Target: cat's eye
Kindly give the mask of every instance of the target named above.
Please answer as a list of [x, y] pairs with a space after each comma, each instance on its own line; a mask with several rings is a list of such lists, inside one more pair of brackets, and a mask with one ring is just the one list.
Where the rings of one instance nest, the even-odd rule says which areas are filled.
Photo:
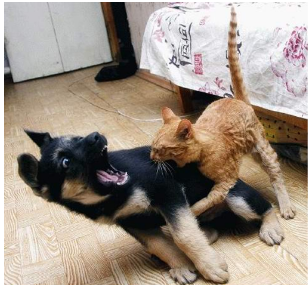
[[160, 154], [164, 154], [166, 149], [163, 147], [162, 147], [158, 150]]
[[63, 158], [62, 163], [62, 167], [66, 169], [67, 168], [69, 167], [70, 161], [68, 158]]

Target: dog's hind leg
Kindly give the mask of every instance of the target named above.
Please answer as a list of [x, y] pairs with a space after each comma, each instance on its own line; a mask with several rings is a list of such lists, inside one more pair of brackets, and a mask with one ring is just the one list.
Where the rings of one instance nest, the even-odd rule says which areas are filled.
[[263, 166], [268, 174], [278, 200], [281, 216], [286, 219], [291, 219], [295, 217], [295, 209], [292, 205], [290, 201], [289, 196], [286, 189], [282, 173], [278, 160], [276, 152], [273, 149], [262, 133], [261, 132], [256, 135], [254, 148], [258, 153], [262, 161]]
[[140, 243], [144, 245], [150, 254], [157, 256], [161, 260], [168, 264], [171, 269], [169, 271], [171, 276], [175, 282], [179, 282], [181, 284], [193, 283], [197, 278], [196, 269], [193, 263], [189, 259], [175, 244], [171, 237], [164, 234], [160, 228], [150, 230], [124, 229], [137, 239]]
[[261, 194], [254, 189], [248, 185], [239, 180], [237, 184], [236, 190], [232, 189], [226, 199], [227, 204], [231, 210], [233, 212], [238, 216], [248, 221], [256, 220], [257, 221], [261, 221], [261, 227], [259, 233], [260, 239], [269, 245], [280, 244], [284, 238], [284, 234], [273, 208], [269, 202], [263, 198]]
[[265, 242], [265, 243], [269, 245], [280, 244], [284, 238], [284, 234], [282, 229], [277, 218], [273, 208], [272, 208], [262, 216], [262, 222], [259, 234], [261, 240]]

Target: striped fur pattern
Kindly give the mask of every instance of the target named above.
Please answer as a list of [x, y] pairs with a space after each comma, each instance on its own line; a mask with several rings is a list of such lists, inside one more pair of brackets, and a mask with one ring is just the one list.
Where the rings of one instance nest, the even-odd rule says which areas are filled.
[[214, 206], [223, 202], [229, 192], [234, 186], [239, 176], [239, 170], [242, 158], [246, 154], [256, 151], [260, 157], [264, 167], [269, 175], [279, 203], [281, 215], [286, 219], [293, 218], [295, 214], [295, 210], [291, 204], [284, 182], [277, 155], [266, 139], [263, 127], [250, 104], [247, 91], [245, 87], [237, 53], [236, 32], [237, 26], [236, 13], [232, 6], [228, 45], [228, 54], [231, 78], [236, 99], [229, 98], [218, 100], [210, 104], [194, 124], [186, 119], [181, 120], [167, 107], [163, 108], [162, 113], [164, 124], [157, 134], [152, 144], [151, 159], [158, 161], [174, 160], [180, 168], [190, 162], [198, 162], [200, 172], [213, 180], [215, 184], [208, 196], [194, 204], [192, 208], [195, 215], [199, 215]]
[[234, 94], [236, 99], [243, 101], [247, 104], [250, 104], [248, 97], [248, 93], [244, 84], [243, 77], [239, 63], [239, 59], [237, 51], [237, 43], [236, 39], [237, 27], [237, 18], [235, 10], [232, 5], [231, 12], [231, 17], [229, 29], [228, 40], [228, 55], [229, 65], [232, 83]]

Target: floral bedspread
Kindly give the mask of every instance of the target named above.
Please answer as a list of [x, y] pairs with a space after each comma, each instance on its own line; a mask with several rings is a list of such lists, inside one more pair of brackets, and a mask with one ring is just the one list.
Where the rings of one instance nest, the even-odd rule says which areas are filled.
[[[307, 3], [242, 3], [235, 6], [238, 16], [237, 47], [244, 78], [252, 104], [268, 109], [308, 119], [307, 93], [308, 75], [307, 63], [308, 49], [307, 32], [308, 18], [306, 12], [308, 7]], [[176, 2], [154, 12], [149, 18], [144, 35], [140, 68], [147, 69], [152, 73], [165, 77], [179, 86], [224, 97], [233, 97], [228, 64], [227, 43], [230, 14], [230, 6], [222, 3], [190, 3]]]

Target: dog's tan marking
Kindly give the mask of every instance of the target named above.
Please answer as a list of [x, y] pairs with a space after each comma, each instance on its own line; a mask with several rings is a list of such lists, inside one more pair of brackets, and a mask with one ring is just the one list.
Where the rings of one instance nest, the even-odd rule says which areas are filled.
[[259, 234], [261, 240], [265, 242], [265, 243], [269, 245], [280, 244], [284, 238], [284, 234], [275, 213], [273, 209], [271, 209], [266, 213], [264, 215], [262, 221], [262, 223]]
[[105, 200], [109, 197], [109, 195], [103, 196], [98, 195], [92, 191], [88, 189], [84, 193], [80, 194], [74, 198], [73, 198], [74, 200], [83, 204], [88, 205], [95, 204], [101, 202]]
[[79, 202], [86, 205], [97, 204], [95, 203], [101, 202], [106, 199], [110, 195], [102, 196], [101, 196], [97, 194], [83, 183], [82, 183], [78, 181], [72, 181], [66, 180], [63, 185], [62, 190], [62, 198], [74, 201]]
[[187, 257], [174, 243], [171, 236], [170, 237], [166, 236], [160, 229], [156, 230], [143, 231], [135, 230], [134, 233], [138, 238], [144, 245], [150, 253], [155, 255], [168, 264], [172, 268], [180, 268], [185, 266], [194, 271], [195, 269], [193, 264]]
[[124, 217], [132, 214], [137, 213], [143, 212], [149, 210], [150, 204], [150, 202], [148, 198], [144, 192], [141, 188], [136, 188], [133, 193], [129, 198], [125, 205], [116, 212], [114, 216], [114, 220], [120, 217]]
[[229, 196], [227, 196], [226, 201], [228, 205], [233, 212], [241, 217], [242, 217], [248, 221], [252, 220], [256, 220], [260, 219], [260, 216], [255, 213], [249, 206], [245, 200], [241, 197]]
[[115, 224], [113, 220], [110, 218], [106, 216], [102, 216], [98, 218], [95, 220], [97, 223], [108, 225], [113, 225]]
[[229, 275], [227, 271], [227, 265], [223, 258], [209, 245], [209, 241], [205, 235], [200, 229], [196, 220], [191, 211], [187, 209], [183, 209], [178, 211], [175, 225], [168, 223], [169, 228], [175, 242], [178, 247], [191, 259], [198, 270], [206, 279], [216, 282], [224, 283], [228, 281]]
[[86, 185], [76, 180], [66, 180], [63, 185], [62, 188], [62, 198], [67, 199], [71, 199], [74, 197], [75, 197], [80, 194], [86, 190]]

